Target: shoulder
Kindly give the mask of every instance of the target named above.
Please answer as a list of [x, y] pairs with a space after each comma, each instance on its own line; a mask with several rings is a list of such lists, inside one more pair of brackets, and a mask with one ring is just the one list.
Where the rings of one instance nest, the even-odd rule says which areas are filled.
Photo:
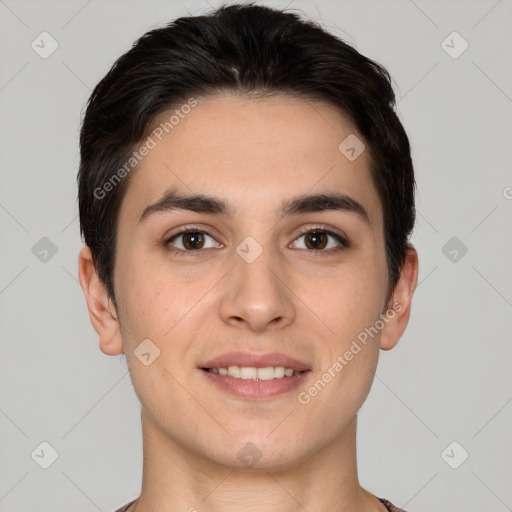
[[397, 507], [387, 500], [386, 499], [378, 498], [384, 505], [387, 509], [390, 512], [406, 512], [406, 511], [402, 509]]
[[132, 504], [135, 500], [133, 500], [128, 503], [115, 511], [113, 512], [126, 512], [128, 509]]

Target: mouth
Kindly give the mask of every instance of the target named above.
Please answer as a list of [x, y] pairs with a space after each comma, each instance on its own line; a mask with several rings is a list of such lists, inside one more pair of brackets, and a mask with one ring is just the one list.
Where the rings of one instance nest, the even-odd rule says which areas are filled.
[[312, 371], [307, 364], [297, 359], [281, 354], [274, 353], [261, 355], [246, 353], [228, 353], [202, 364], [199, 368], [208, 379], [212, 383], [219, 389], [237, 397], [252, 400], [259, 400], [272, 398], [297, 388]]

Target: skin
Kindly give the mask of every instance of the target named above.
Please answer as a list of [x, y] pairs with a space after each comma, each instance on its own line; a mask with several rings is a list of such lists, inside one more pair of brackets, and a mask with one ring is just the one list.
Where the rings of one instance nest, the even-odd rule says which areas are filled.
[[[120, 209], [114, 280], [118, 312], [115, 308], [93, 266], [89, 247], [83, 247], [79, 257], [79, 275], [92, 324], [98, 334], [100, 350], [109, 355], [126, 354], [133, 386], [141, 402], [144, 457], [142, 493], [129, 512], [223, 511], [295, 512], [299, 510], [384, 511], [385, 507], [358, 483], [356, 460], [356, 415], [371, 387], [380, 351], [393, 348], [406, 328], [418, 273], [417, 253], [411, 246], [399, 281], [389, 302], [382, 209], [370, 177], [368, 151], [350, 162], [337, 147], [350, 134], [358, 132], [329, 104], [282, 96], [258, 100], [237, 96], [198, 97], [198, 105], [146, 156], [134, 174]], [[310, 364], [311, 373], [300, 388], [268, 400], [247, 400], [229, 395], [211, 383], [198, 365], [229, 350], [255, 353], [282, 352]], [[179, 210], [153, 215], [138, 225], [140, 213], [172, 187], [183, 193], [205, 193], [226, 200], [238, 213], [233, 217]], [[277, 217], [282, 202], [301, 194], [341, 192], [360, 202], [368, 212], [371, 225], [352, 212], [330, 210]], [[307, 405], [300, 404], [296, 394], [309, 388], [348, 348], [360, 332], [376, 323], [380, 314], [395, 302], [401, 306], [384, 327]], [[351, 245], [337, 252], [329, 251], [340, 243], [330, 237], [328, 249], [309, 249], [300, 229], [320, 226], [345, 234]], [[192, 225], [210, 234], [206, 248], [185, 252], [182, 237], [171, 242], [182, 254], [171, 254], [164, 243], [182, 227]], [[143, 339], [149, 339], [162, 351], [153, 363], [145, 367], [133, 354]], [[264, 252], [249, 264], [235, 250], [248, 235], [255, 239]], [[262, 458], [252, 467], [246, 467], [236, 454], [248, 442], [255, 444]]]

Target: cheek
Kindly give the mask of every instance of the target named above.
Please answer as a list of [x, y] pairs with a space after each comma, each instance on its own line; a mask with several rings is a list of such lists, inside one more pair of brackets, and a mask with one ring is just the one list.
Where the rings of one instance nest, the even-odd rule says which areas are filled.
[[123, 310], [127, 328], [123, 334], [123, 341], [134, 389], [141, 403], [152, 411], [153, 418], [165, 425], [165, 408], [162, 403], [176, 403], [181, 408], [186, 408], [190, 398], [183, 388], [183, 384], [189, 377], [178, 362], [185, 360], [200, 325], [196, 318], [202, 311], [203, 302], [201, 300], [212, 284], [198, 280], [194, 283], [188, 283], [174, 273], [170, 275], [169, 270], [145, 267], [145, 271], [137, 270], [129, 274], [130, 278], [125, 280], [123, 299]]
[[125, 302], [129, 320], [129, 328], [131, 333], [141, 340], [147, 338], [151, 339], [162, 350], [171, 343], [179, 351], [176, 341], [176, 334], [179, 330], [182, 323], [186, 323], [186, 318], [199, 302], [204, 292], [203, 288], [198, 286], [193, 287], [183, 286], [175, 279], [167, 283], [163, 278], [155, 282], [145, 281], [138, 284], [141, 286], [134, 286]]
[[161, 339], [198, 302], [208, 287], [208, 283], [201, 279], [188, 280], [184, 277], [179, 268], [173, 268], [167, 263], [146, 258], [141, 254], [133, 254], [120, 263], [118, 280], [121, 300], [126, 311], [124, 316], [129, 322], [130, 331], [139, 335]]
[[319, 280], [308, 280], [302, 282], [300, 296], [307, 297], [307, 303], [329, 330], [330, 338], [337, 340], [336, 344], [340, 349], [363, 330], [375, 323], [383, 309], [386, 295], [387, 277], [387, 270], [385, 262], [368, 257], [351, 260], [346, 266], [341, 265], [339, 269], [333, 268], [331, 273]]

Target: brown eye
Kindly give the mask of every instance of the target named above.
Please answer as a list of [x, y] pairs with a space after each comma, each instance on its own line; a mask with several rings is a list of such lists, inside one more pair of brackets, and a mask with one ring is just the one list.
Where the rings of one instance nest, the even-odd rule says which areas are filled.
[[222, 244], [218, 243], [213, 237], [206, 232], [198, 230], [188, 229], [190, 230], [184, 230], [176, 234], [169, 239], [165, 241], [164, 246], [173, 252], [182, 253], [200, 253], [202, 249], [217, 248], [223, 248]]
[[329, 230], [321, 228], [313, 228], [304, 232], [304, 233], [292, 243], [292, 248], [308, 250], [310, 252], [316, 252], [328, 254], [332, 254], [337, 251], [345, 249], [349, 247], [348, 241], [340, 235]]
[[198, 232], [189, 232], [182, 235], [182, 242], [184, 247], [189, 250], [197, 249], [201, 249], [203, 247], [205, 239], [203, 234]]
[[305, 234], [305, 243], [308, 249], [318, 250], [326, 247], [328, 240], [328, 238], [325, 232], [317, 232], [313, 231]]

